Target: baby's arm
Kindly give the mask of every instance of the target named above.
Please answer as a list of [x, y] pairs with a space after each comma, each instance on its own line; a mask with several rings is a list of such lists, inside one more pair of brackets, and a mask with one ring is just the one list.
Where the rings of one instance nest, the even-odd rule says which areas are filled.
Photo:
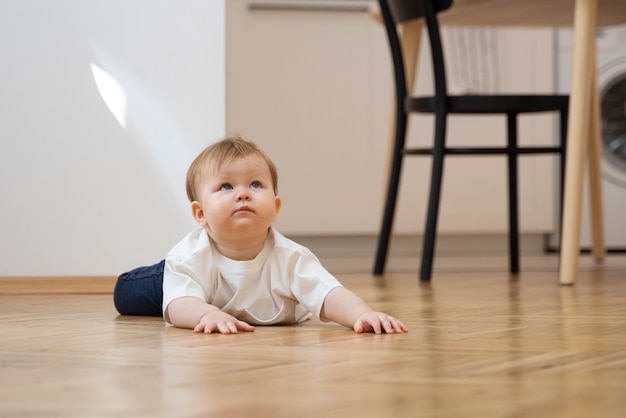
[[356, 333], [371, 332], [378, 334], [383, 332], [388, 333], [404, 333], [409, 331], [402, 322], [384, 313], [375, 311], [361, 298], [349, 290], [342, 287], [336, 287], [329, 292], [324, 301], [321, 312], [321, 317], [338, 323], [349, 328], [353, 328]]
[[205, 302], [198, 298], [189, 296], [175, 299], [167, 306], [165, 314], [165, 319], [176, 327], [192, 329], [198, 333], [202, 332], [207, 333], [218, 332], [224, 334], [236, 333], [240, 330], [249, 332], [254, 331], [254, 327], [222, 311], [218, 308]]

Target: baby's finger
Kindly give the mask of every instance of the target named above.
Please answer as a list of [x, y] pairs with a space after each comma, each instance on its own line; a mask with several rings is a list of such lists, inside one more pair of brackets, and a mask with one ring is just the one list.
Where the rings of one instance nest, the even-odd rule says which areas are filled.
[[381, 317], [380, 320], [385, 333], [390, 334], [395, 332], [395, 329], [393, 324], [392, 323], [393, 318], [389, 317]]
[[199, 333], [211, 334], [212, 332], [216, 330], [217, 327], [216, 324], [210, 323], [200, 323], [202, 324], [198, 324], [194, 329], [194, 332]]
[[394, 318], [390, 318], [390, 323], [395, 333], [403, 333], [408, 332], [408, 330], [401, 321], [398, 320]]
[[409, 331], [408, 329], [402, 322], [398, 321], [397, 326], [402, 332], [407, 333]]
[[381, 326], [381, 322], [382, 322], [379, 318], [375, 318], [377, 319], [370, 324], [375, 334], [381, 334], [383, 329]]
[[236, 327], [231, 323], [221, 322], [217, 324], [217, 329], [220, 333], [224, 334], [237, 333]]
[[203, 323], [201, 323], [195, 326], [194, 331], [196, 333], [207, 333], [207, 329], [209, 326], [210, 325]]
[[247, 332], [251, 332], [255, 330], [255, 327], [245, 322], [237, 320], [236, 327], [239, 330], [245, 331]]

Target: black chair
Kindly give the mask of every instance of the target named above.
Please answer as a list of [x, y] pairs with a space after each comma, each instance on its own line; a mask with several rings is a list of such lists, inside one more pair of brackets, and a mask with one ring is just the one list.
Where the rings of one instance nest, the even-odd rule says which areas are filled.
[[[409, 155], [432, 155], [432, 169], [429, 200], [423, 242], [420, 276], [421, 280], [430, 280], [434, 255], [443, 171], [444, 157], [448, 155], [506, 155], [508, 160], [509, 248], [510, 271], [514, 274], [519, 272], [519, 237], [518, 214], [517, 159], [520, 154], [560, 153], [561, 175], [561, 195], [562, 199], [567, 116], [569, 97], [565, 95], [468, 95], [450, 96], [447, 90], [443, 51], [437, 14], [451, 7], [453, 0], [379, 0], [381, 12], [388, 38], [394, 69], [396, 104], [394, 145], [385, 208], [377, 247], [374, 274], [379, 276], [384, 272], [397, 197], [398, 188], [403, 158]], [[418, 18], [424, 18], [427, 30], [433, 67], [435, 94], [429, 97], [409, 97], [407, 90], [404, 62], [398, 31], [399, 25]], [[506, 147], [446, 147], [446, 126], [448, 114], [506, 114], [508, 142]], [[560, 146], [520, 147], [517, 142], [517, 117], [519, 113], [560, 112]], [[410, 112], [432, 113], [435, 118], [435, 135], [433, 147], [428, 148], [405, 148], [405, 139], [407, 127], [407, 117]]]

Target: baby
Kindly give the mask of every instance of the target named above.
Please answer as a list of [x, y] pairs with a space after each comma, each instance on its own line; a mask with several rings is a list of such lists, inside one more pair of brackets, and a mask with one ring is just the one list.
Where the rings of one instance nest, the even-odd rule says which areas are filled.
[[[375, 311], [357, 295], [345, 288], [320, 263], [316, 256], [306, 248], [286, 238], [272, 227], [283, 203], [277, 193], [277, 170], [272, 161], [252, 142], [239, 138], [227, 138], [208, 147], [192, 162], [187, 174], [187, 190], [193, 216], [201, 228], [190, 233], [171, 250], [163, 263], [148, 269], [144, 268], [120, 276], [114, 292], [116, 307], [120, 313], [151, 314], [137, 310], [133, 299], [161, 300], [164, 321], [177, 327], [192, 329], [196, 332], [229, 334], [241, 331], [254, 331], [254, 325], [289, 324], [301, 322], [313, 316], [325, 321], [333, 321], [357, 332], [404, 333], [408, 331], [401, 321], [384, 313]], [[162, 281], [162, 295], [158, 292]]]

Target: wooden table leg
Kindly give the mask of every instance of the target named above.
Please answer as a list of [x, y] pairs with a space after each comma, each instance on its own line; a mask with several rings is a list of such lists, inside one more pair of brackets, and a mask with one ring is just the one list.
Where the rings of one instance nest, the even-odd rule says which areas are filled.
[[597, 8], [597, 0], [576, 0], [575, 6], [574, 29], [574, 53], [570, 107], [567, 136], [568, 146], [566, 165], [562, 232], [559, 281], [562, 284], [574, 284], [578, 270], [580, 243], [581, 211], [585, 156], [587, 152], [587, 142], [590, 124], [591, 98], [592, 91], [591, 86], [592, 74], [598, 69], [594, 68], [595, 60], [588, 59], [594, 49]]
[[421, 37], [423, 25], [423, 19], [408, 22], [403, 25], [401, 40], [403, 52], [403, 56], [405, 57], [405, 69], [407, 80], [407, 90], [409, 95], [411, 95], [415, 84], [415, 80], [417, 76], [417, 68], [421, 41]]
[[601, 122], [600, 99], [598, 88], [597, 69], [597, 54], [595, 42], [591, 46], [593, 46], [594, 68], [597, 70], [593, 72], [591, 91], [592, 109], [588, 145], [588, 157], [589, 161], [588, 168], [590, 216], [590, 221], [592, 236], [592, 255], [595, 261], [599, 262], [603, 261], [606, 253], [604, 230], [603, 201], [601, 170]]

